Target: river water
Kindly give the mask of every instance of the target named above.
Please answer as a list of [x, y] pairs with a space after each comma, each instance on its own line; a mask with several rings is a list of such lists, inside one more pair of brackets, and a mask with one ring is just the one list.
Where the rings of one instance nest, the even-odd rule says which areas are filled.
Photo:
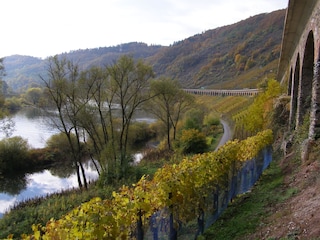
[[[0, 217], [14, 205], [20, 202], [31, 198], [45, 196], [52, 193], [72, 188], [78, 187], [78, 182], [75, 174], [73, 170], [64, 166], [60, 167], [58, 167], [28, 174], [15, 175], [10, 178], [0, 178]], [[12, 120], [15, 124], [11, 137], [16, 136], [20, 136], [28, 141], [31, 148], [43, 148], [45, 145], [47, 140], [54, 134], [58, 133], [58, 130], [53, 127], [46, 118], [40, 115], [33, 109], [23, 109], [13, 116]], [[97, 179], [98, 175], [91, 161], [84, 164], [87, 180], [90, 181]], [[142, 121], [150, 123], [155, 121], [150, 116], [142, 114], [135, 118], [136, 121]], [[137, 153], [135, 157], [137, 161], [141, 158], [141, 154]], [[6, 134], [0, 133], [0, 139], [4, 138]]]

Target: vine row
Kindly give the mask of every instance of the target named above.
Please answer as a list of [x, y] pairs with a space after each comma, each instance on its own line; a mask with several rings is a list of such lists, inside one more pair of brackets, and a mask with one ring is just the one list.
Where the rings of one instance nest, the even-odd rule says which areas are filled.
[[265, 130], [252, 137], [250, 137], [242, 141], [237, 140], [229, 141], [215, 152], [200, 154], [190, 157], [186, 157], [178, 164], [168, 164], [157, 170], [152, 180], [145, 175], [135, 184], [131, 186], [124, 186], [117, 192], [113, 192], [113, 198], [110, 200], [104, 200], [99, 198], [95, 198], [88, 202], [84, 203], [61, 218], [57, 220], [51, 219], [45, 226], [37, 225], [32, 225], [33, 235], [22, 235], [22, 239], [127, 239], [142, 239], [145, 230], [149, 227], [152, 217], [155, 213], [166, 209], [167, 214], [174, 216], [174, 224], [186, 223], [200, 216], [207, 210], [206, 197], [217, 188], [224, 186], [230, 172], [240, 168], [244, 162], [253, 158], [264, 148], [273, 142], [272, 130]]

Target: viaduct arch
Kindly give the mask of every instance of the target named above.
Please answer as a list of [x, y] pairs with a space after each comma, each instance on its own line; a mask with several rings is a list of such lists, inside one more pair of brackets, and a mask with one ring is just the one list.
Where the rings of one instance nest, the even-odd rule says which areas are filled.
[[185, 92], [192, 94], [200, 95], [219, 96], [253, 96], [258, 94], [260, 90], [258, 89], [236, 89], [232, 90], [214, 89], [184, 89]]
[[287, 94], [291, 97], [290, 104], [289, 130], [294, 130], [299, 128], [304, 121], [309, 121], [309, 140], [320, 138], [320, 0], [289, 0], [286, 17], [283, 36], [281, 53], [278, 71], [278, 80], [288, 85]]

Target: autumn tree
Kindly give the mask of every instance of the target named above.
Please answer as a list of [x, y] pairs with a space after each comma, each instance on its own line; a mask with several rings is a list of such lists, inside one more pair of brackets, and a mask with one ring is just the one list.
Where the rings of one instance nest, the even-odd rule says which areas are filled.
[[172, 145], [171, 140], [175, 140], [177, 132], [177, 127], [179, 120], [181, 120], [182, 116], [192, 105], [194, 101], [194, 97], [181, 89], [178, 82], [169, 78], [159, 78], [161, 79], [155, 80], [151, 83], [151, 87], [150, 91], [153, 96], [152, 100], [149, 105], [148, 110], [160, 120], [160, 121], [164, 123], [166, 131], [167, 144], [168, 150], [172, 149]]
[[42, 89], [38, 87], [32, 87], [34, 88], [30, 88], [26, 91], [25, 98], [29, 105], [30, 104], [34, 106], [38, 105], [40, 102], [41, 97], [43, 96], [42, 91]]
[[279, 82], [273, 79], [267, 81], [266, 88], [261, 90], [264, 90], [256, 96], [252, 104], [245, 110], [241, 112], [233, 117], [236, 124], [236, 132], [243, 132], [244, 137], [250, 136], [258, 132], [266, 129], [271, 128], [272, 120], [272, 115], [274, 100], [281, 94], [282, 90]]

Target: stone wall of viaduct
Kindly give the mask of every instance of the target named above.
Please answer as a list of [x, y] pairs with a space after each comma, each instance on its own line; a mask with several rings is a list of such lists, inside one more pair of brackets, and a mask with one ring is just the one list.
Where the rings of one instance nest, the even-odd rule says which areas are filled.
[[239, 89], [229, 90], [225, 90], [219, 89], [221, 90], [213, 89], [184, 89], [185, 92], [192, 94], [202, 95], [215, 96], [253, 96], [258, 94], [259, 93], [259, 89]]
[[289, 126], [290, 130], [298, 129], [304, 121], [310, 118], [309, 137], [310, 140], [320, 138], [320, 47], [320, 0], [289, 0], [284, 29], [282, 47], [278, 71], [278, 80], [288, 85], [287, 95], [291, 96], [290, 109]]

